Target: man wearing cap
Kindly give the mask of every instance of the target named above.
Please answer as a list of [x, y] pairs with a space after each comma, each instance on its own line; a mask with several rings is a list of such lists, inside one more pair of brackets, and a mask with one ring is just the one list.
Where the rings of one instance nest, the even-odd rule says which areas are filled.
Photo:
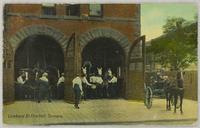
[[82, 86], [82, 79], [81, 79], [79, 74], [77, 74], [77, 77], [73, 79], [72, 84], [73, 82], [73, 86], [75, 97], [75, 103], [74, 107], [77, 109], [79, 109], [79, 106], [78, 106], [81, 96], [82, 93], [83, 95]]

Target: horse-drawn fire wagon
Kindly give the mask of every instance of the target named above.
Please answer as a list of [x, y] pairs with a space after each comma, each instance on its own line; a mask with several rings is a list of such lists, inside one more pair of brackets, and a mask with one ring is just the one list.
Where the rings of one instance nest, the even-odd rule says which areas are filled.
[[152, 105], [153, 98], [165, 98], [165, 89], [168, 85], [169, 83], [168, 76], [161, 76], [161, 75], [156, 73], [152, 73], [150, 76], [149, 81], [145, 83], [144, 87], [145, 95], [144, 102], [146, 107], [149, 109], [153, 106]]

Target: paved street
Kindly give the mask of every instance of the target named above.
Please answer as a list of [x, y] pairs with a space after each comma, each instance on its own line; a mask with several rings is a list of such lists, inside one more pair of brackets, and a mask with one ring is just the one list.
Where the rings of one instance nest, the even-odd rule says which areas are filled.
[[115, 123], [125, 123], [148, 124], [152, 124], [183, 125], [181, 124], [187, 125], [195, 122], [197, 118], [197, 107], [198, 103], [196, 101], [188, 100], [184, 100], [184, 104], [183, 109], [184, 113], [181, 115], [178, 109], [176, 114], [174, 114], [173, 111], [165, 111], [165, 99], [154, 99], [152, 108], [147, 110], [143, 103], [143, 102], [132, 101], [121, 99], [112, 100], [108, 99], [102, 99], [100, 100], [94, 100], [82, 101], [80, 105], [80, 109], [74, 109], [73, 105], [62, 101], [54, 101], [50, 103], [44, 101], [38, 104], [38, 103], [31, 101], [18, 101], [13, 104], [8, 105], [4, 105], [4, 110], [3, 114], [4, 118], [4, 123], [9, 124], [83, 124], [87, 123], [91, 124], [98, 123], [96, 124], [102, 123], [106, 124]]

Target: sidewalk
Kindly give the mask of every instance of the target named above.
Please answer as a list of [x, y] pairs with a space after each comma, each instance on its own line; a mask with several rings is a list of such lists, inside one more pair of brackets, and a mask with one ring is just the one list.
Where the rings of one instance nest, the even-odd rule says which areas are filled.
[[165, 111], [165, 99], [154, 99], [152, 108], [148, 109], [145, 107], [143, 102], [131, 101], [120, 99], [113, 100], [107, 99], [101, 99], [99, 100], [94, 100], [82, 101], [80, 105], [80, 109], [74, 109], [73, 104], [66, 103], [62, 101], [54, 101], [50, 103], [44, 101], [38, 104], [38, 103], [31, 101], [18, 101], [13, 104], [8, 105], [4, 105], [3, 118], [4, 123], [9, 124], [69, 124], [98, 124], [105, 123], [103, 124], [118, 123], [133, 123], [142, 124], [154, 122], [153, 124], [161, 124], [164, 123], [165, 125], [167, 120], [170, 126], [170, 124], [175, 121], [181, 121], [181, 124], [185, 124], [192, 123], [197, 119], [198, 109], [197, 105], [198, 105], [197, 101], [187, 100], [184, 99], [184, 103], [183, 110], [184, 112], [181, 116], [179, 109], [178, 109], [176, 114], [173, 113], [173, 111]]

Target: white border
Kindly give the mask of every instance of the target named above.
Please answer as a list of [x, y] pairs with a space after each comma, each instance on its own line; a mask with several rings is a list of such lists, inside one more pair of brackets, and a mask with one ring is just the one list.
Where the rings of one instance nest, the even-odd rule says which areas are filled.
[[[3, 86], [2, 83], [2, 75], [3, 69], [2, 71], [3, 46], [3, 5], [7, 3], [196, 3], [198, 6], [198, 12], [200, 12], [200, 1], [198, 0], [0, 0], [0, 14], [1, 18], [0, 23], [0, 28], [1, 32], [0, 37], [0, 49], [1, 47], [0, 54], [0, 96], [0, 107], [1, 113], [2, 113], [3, 104], [2, 95]], [[105, 127], [120, 127], [118, 128], [125, 127], [146, 127], [150, 128], [149, 127], [153, 128], [156, 127], [162, 127], [160, 128], [166, 127], [170, 127], [168, 126], [158, 126], [150, 125], [152, 126], [142, 125], [100, 125], [92, 125], [74, 126], [69, 125], [63, 126], [54, 125], [50, 126], [22, 126], [6, 125], [4, 124], [3, 126], [2, 115], [3, 114], [0, 114], [0, 128], [7, 127], [5, 128], [10, 128], [17, 127], [15, 128], [32, 127], [74, 127], [100, 127], [98, 128]], [[200, 53], [199, 51], [200, 43], [199, 45], [200, 39], [200, 35], [199, 33], [198, 35], [198, 61]], [[198, 13], [198, 34], [200, 29], [200, 13]], [[198, 107], [200, 104], [200, 99], [199, 101], [200, 95], [200, 90], [199, 86], [198, 87]], [[198, 111], [198, 120], [197, 125], [199, 126], [189, 126], [192, 127], [192, 128], [200, 126], [199, 117], [200, 111]], [[198, 80], [200, 77], [199, 69], [200, 65], [198, 62]], [[183, 126], [169, 126], [173, 128], [173, 127], [180, 128], [185, 127]], [[198, 85], [199, 85], [199, 80], [198, 81]]]

